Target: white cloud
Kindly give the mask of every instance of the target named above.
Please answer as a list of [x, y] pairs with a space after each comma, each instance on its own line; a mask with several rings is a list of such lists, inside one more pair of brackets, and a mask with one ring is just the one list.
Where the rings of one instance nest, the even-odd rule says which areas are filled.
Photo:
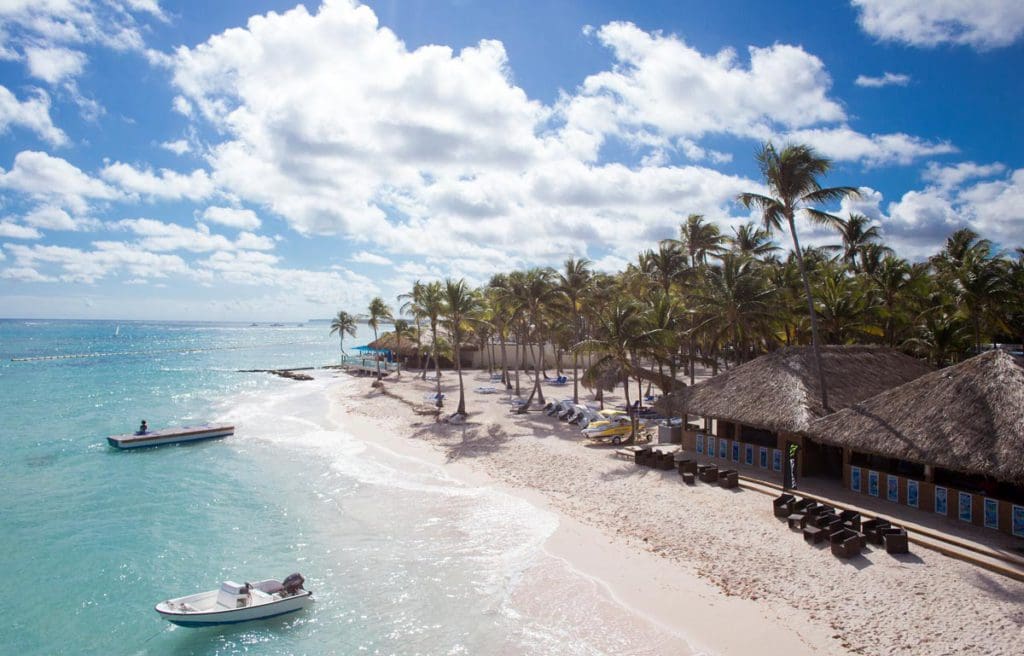
[[161, 169], [157, 174], [148, 168], [138, 169], [128, 164], [117, 162], [104, 167], [100, 173], [103, 178], [117, 185], [128, 192], [141, 194], [150, 198], [170, 200], [186, 199], [196, 201], [201, 200], [211, 195], [215, 189], [213, 183], [205, 170], [197, 169], [189, 174], [183, 174], [167, 169]]
[[779, 129], [794, 129], [847, 118], [840, 104], [828, 97], [830, 79], [821, 60], [796, 46], [778, 44], [764, 48], [748, 48], [749, 66], [729, 48], [714, 55], [704, 55], [675, 36], [645, 32], [631, 23], [613, 22], [593, 32], [602, 44], [612, 49], [617, 62], [615, 68], [587, 77], [577, 96], [566, 101], [564, 111], [568, 118], [567, 131], [594, 134], [617, 132], [636, 139], [651, 125], [667, 136], [697, 138], [709, 133], [726, 133], [759, 139], [766, 138]]
[[980, 233], [1008, 247], [1024, 246], [1024, 169], [1017, 169], [1006, 179], [978, 183], [961, 191], [957, 197], [958, 203], [969, 212], [972, 226]]
[[968, 179], [977, 178], [987, 178], [1001, 173], [1005, 170], [1005, 166], [999, 162], [985, 165], [980, 165], [973, 162], [964, 162], [951, 166], [943, 166], [936, 162], [929, 162], [925, 171], [921, 176], [924, 180], [943, 190], [948, 190], [959, 186]]
[[258, 229], [261, 224], [260, 220], [254, 211], [250, 209], [212, 206], [205, 209], [201, 217], [208, 221], [235, 228], [250, 230]]
[[24, 222], [29, 225], [39, 228], [54, 230], [62, 230], [72, 231], [80, 229], [80, 223], [73, 218], [63, 209], [59, 207], [48, 205], [44, 205], [34, 209], [24, 216]]
[[947, 141], [931, 142], [912, 136], [901, 133], [864, 135], [846, 126], [841, 127], [800, 130], [791, 132], [785, 135], [784, 140], [812, 145], [823, 154], [835, 160], [861, 161], [870, 166], [877, 166], [887, 164], [909, 164], [916, 158], [956, 152], [957, 148]]
[[880, 77], [872, 77], [864, 75], [858, 75], [854, 83], [858, 86], [872, 88], [878, 88], [886, 86], [906, 86], [910, 81], [910, 77], [905, 74], [897, 74], [886, 72]]
[[864, 214], [880, 222], [887, 244], [895, 249], [900, 256], [916, 259], [922, 259], [936, 252], [951, 232], [966, 226], [1007, 249], [1024, 245], [1024, 169], [1015, 170], [1006, 177], [964, 185], [974, 178], [995, 176], [1004, 170], [1003, 165], [995, 164], [980, 166], [969, 161], [958, 165], [943, 167], [932, 165], [925, 177], [932, 183], [924, 188], [906, 192], [898, 200], [888, 203], [884, 212], [882, 194], [870, 188], [861, 188], [860, 198], [843, 200], [839, 214], [846, 214], [851, 211]]
[[382, 266], [390, 266], [394, 263], [389, 259], [378, 254], [365, 251], [360, 251], [351, 256], [349, 260], [356, 263], [368, 264]]
[[63, 47], [35, 47], [31, 46], [25, 48], [26, 59], [30, 74], [51, 84], [56, 84], [67, 78], [73, 78], [79, 75], [84, 69], [87, 59], [84, 53]]
[[0, 278], [20, 282], [53, 282], [54, 278], [43, 275], [31, 267], [12, 267], [0, 270]]
[[159, 0], [125, 0], [126, 5], [132, 9], [139, 11], [148, 13], [157, 18], [165, 22], [168, 20], [159, 4]]
[[6, 26], [9, 34], [16, 35], [12, 40], [14, 46], [30, 46], [66, 44], [98, 44], [120, 51], [141, 49], [143, 45], [141, 30], [134, 14], [140, 12], [159, 18], [162, 16], [157, 2], [150, 0], [107, 0], [103, 2], [92, 2], [88, 0], [8, 0], [0, 4], [0, 23]]
[[261, 250], [271, 250], [275, 247], [272, 239], [246, 232], [241, 233], [235, 242], [222, 235], [212, 233], [205, 224], [200, 223], [193, 229], [173, 223], [168, 223], [146, 218], [128, 219], [117, 222], [117, 226], [127, 229], [141, 237], [139, 244], [145, 250], [163, 252], [181, 250], [197, 253], [219, 251], [228, 251], [240, 249]]
[[27, 194], [34, 198], [59, 203], [79, 213], [85, 212], [88, 208], [88, 199], [110, 200], [120, 198], [120, 193], [100, 180], [91, 177], [65, 160], [37, 151], [22, 151], [16, 155], [12, 169], [6, 172], [0, 167], [0, 188], [9, 189]]
[[129, 244], [105, 241], [93, 243], [94, 249], [89, 251], [66, 247], [49, 245], [24, 246], [5, 243], [5, 249], [13, 257], [16, 266], [36, 270], [40, 265], [56, 267], [60, 272], [56, 277], [45, 277], [53, 281], [93, 283], [109, 275], [123, 271], [136, 278], [163, 278], [173, 274], [184, 275], [190, 273], [187, 264], [178, 256], [147, 252]]
[[239, 234], [235, 244], [236, 249], [263, 251], [273, 250], [275, 247], [274, 239], [263, 235], [258, 235], [251, 232], [243, 232]]
[[10, 220], [0, 220], [0, 237], [7, 238], [35, 240], [33, 239], [39, 239], [43, 236], [39, 231], [32, 227], [17, 224]]
[[[227, 137], [210, 150], [211, 178], [224, 194], [271, 209], [302, 234], [343, 234], [359, 243], [377, 246], [366, 252], [394, 249], [424, 258], [438, 258], [441, 273], [484, 272], [519, 263], [560, 263], [566, 254], [585, 255], [589, 247], [611, 239], [622, 249], [676, 233], [679, 217], [696, 210], [717, 217], [727, 216], [735, 194], [757, 184], [698, 166], [676, 167], [651, 159], [640, 168], [581, 161], [579, 132], [553, 125], [572, 117], [558, 113], [576, 105], [567, 99], [557, 111], [531, 100], [513, 84], [502, 45], [488, 40], [456, 53], [437, 45], [409, 51], [389, 30], [380, 28], [370, 8], [334, 0], [311, 16], [302, 6], [286, 13], [252, 17], [245, 29], [229, 30], [194, 48], [176, 50], [173, 77], [185, 105]], [[691, 139], [676, 144], [654, 134], [647, 140], [668, 149], [688, 149], [690, 156], [722, 162], [729, 155], [705, 149]], [[757, 71], [768, 75], [774, 60], [793, 56], [786, 48], [757, 54]], [[738, 80], [751, 73], [737, 64]], [[590, 99], [596, 104], [611, 102], [604, 95]]]
[[[673, 146], [692, 160], [728, 161], [729, 155], [703, 149], [695, 140], [709, 134], [726, 134], [745, 138], [783, 141], [789, 139], [811, 141], [836, 159], [861, 161], [870, 166], [895, 163], [906, 164], [918, 157], [953, 151], [947, 142], [934, 143], [902, 133], [863, 135], [849, 126], [843, 106], [828, 95], [832, 82], [821, 60], [797, 46], [778, 44], [765, 48], [748, 47], [749, 66], [729, 48], [714, 55], [704, 55], [675, 36], [646, 32], [630, 23], [611, 23], [591, 33], [612, 50], [617, 61], [613, 69], [588, 76], [575, 96], [563, 96], [558, 108], [567, 121], [560, 136], [580, 157], [594, 159], [607, 136], [616, 136], [636, 147], [650, 147], [653, 153], [644, 163], [657, 164], [664, 160], [663, 149]], [[886, 81], [899, 82], [900, 76], [887, 73]]]
[[48, 95], [39, 89], [35, 91], [34, 96], [24, 101], [19, 101], [16, 96], [4, 86], [0, 84], [0, 133], [5, 132], [12, 126], [16, 126], [28, 129], [52, 145], [57, 146], [66, 144], [68, 140], [64, 132], [54, 125], [49, 113], [50, 107], [50, 100]]
[[[191, 103], [187, 99], [180, 95], [177, 95], [173, 100], [173, 109], [184, 116], [191, 117], [193, 113], [193, 108]], [[168, 64], [173, 66], [173, 60], [169, 60]]]
[[851, 0], [851, 4], [859, 9], [858, 22], [867, 33], [882, 40], [899, 42], [915, 46], [930, 47], [945, 43], [970, 46], [981, 49], [1012, 45], [1024, 32], [1024, 4], [1017, 0], [976, 0], [972, 1], [940, 0]]
[[188, 141], [183, 139], [172, 141], [160, 143], [161, 147], [174, 153], [180, 155], [190, 152], [191, 147]]

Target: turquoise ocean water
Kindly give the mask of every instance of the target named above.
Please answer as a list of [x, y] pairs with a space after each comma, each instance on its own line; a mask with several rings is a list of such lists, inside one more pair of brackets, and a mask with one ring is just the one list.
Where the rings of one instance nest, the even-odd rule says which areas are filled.
[[[543, 559], [539, 548], [558, 523], [554, 517], [512, 496], [456, 483], [436, 467], [404, 458], [353, 438], [328, 418], [328, 392], [359, 383], [322, 371], [314, 382], [300, 383], [238, 369], [313, 366], [337, 361], [338, 345], [324, 322], [274, 327], [233, 324], [0, 320], [0, 569], [8, 584], [0, 599], [0, 652], [14, 654], [608, 654], [647, 653], [642, 633], [608, 632], [587, 623], [603, 609], [592, 584]], [[303, 573], [317, 600], [311, 609], [282, 619], [219, 628], [187, 629], [167, 626], [151, 608], [162, 599], [217, 587], [222, 579], [282, 578], [295, 570]], [[121, 452], [106, 446], [105, 435], [131, 432], [144, 417], [152, 428], [212, 421], [235, 422], [237, 434], [224, 440]], [[521, 580], [538, 574], [559, 580], [559, 595], [523, 595]], [[16, 361], [21, 358], [88, 356]], [[368, 341], [363, 333], [350, 345]]]

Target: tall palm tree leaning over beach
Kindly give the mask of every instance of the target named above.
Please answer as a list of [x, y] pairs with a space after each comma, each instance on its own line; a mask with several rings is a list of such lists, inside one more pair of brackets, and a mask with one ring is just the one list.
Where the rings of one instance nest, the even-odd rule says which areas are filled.
[[453, 358], [457, 371], [459, 383], [459, 403], [455, 414], [466, 415], [464, 385], [462, 375], [460, 351], [466, 333], [480, 308], [481, 303], [476, 291], [470, 288], [464, 279], [456, 281], [446, 278], [444, 290], [444, 312], [445, 322], [452, 342]]
[[342, 358], [341, 362], [344, 363], [345, 352], [343, 346], [343, 342], [345, 333], [354, 338], [356, 335], [356, 320], [354, 316], [342, 310], [338, 312], [337, 316], [333, 319], [330, 325], [330, 334], [338, 333]]
[[802, 278], [811, 325], [813, 355], [820, 387], [823, 408], [829, 408], [824, 372], [821, 361], [818, 325], [808, 276], [795, 224], [796, 212], [801, 212], [815, 224], [839, 225], [839, 218], [817, 209], [812, 205], [840, 200], [847, 196], [858, 196], [858, 190], [853, 187], [822, 188], [817, 177], [827, 174], [831, 167], [831, 161], [821, 156], [808, 145], [786, 145], [780, 153], [771, 142], [766, 142], [755, 156], [771, 197], [746, 191], [736, 198], [747, 208], [754, 207], [762, 211], [764, 226], [769, 232], [781, 229], [783, 220], [787, 223], [793, 241], [794, 251]]
[[[381, 321], [392, 319], [392, 312], [381, 297], [376, 297], [371, 300], [368, 308], [369, 312], [368, 324], [372, 329], [374, 333], [374, 341], [378, 340], [378, 329]], [[376, 360], [376, 377], [378, 381], [381, 379], [380, 364], [379, 356]]]

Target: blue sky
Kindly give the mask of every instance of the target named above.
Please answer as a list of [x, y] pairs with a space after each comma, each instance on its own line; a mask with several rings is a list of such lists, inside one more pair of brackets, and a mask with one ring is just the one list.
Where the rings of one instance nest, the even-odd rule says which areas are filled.
[[[35, 0], [0, 4], [0, 316], [264, 320], [327, 317], [342, 308], [358, 312], [378, 293], [391, 301], [417, 278], [465, 277], [478, 285], [498, 271], [585, 256], [612, 272], [675, 231], [682, 217], [700, 212], [729, 231], [754, 216], [734, 203], [736, 193], [761, 189], [753, 154], [762, 141], [808, 143], [835, 161], [828, 183], [861, 187], [861, 198], [831, 209], [870, 215], [902, 256], [919, 260], [936, 251], [947, 234], [967, 225], [1007, 250], [1024, 244], [1024, 151], [1021, 70], [1024, 59], [1024, 4], [1007, 0], [931, 3], [902, 0], [806, 2], [476, 2], [469, 0], [304, 3]], [[801, 226], [809, 243], [835, 243], [836, 237], [820, 227]]]

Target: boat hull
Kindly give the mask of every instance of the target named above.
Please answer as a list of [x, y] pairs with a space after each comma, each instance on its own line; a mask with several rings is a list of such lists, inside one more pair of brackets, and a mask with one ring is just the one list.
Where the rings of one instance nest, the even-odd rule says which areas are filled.
[[205, 426], [188, 427], [148, 432], [144, 434], [134, 434], [111, 436], [107, 437], [108, 444], [119, 449], [126, 449], [156, 446], [167, 444], [197, 441], [220, 438], [233, 435], [235, 426], [227, 425], [203, 425]]
[[242, 608], [189, 612], [168, 610], [165, 602], [156, 605], [155, 610], [164, 619], [174, 624], [189, 628], [234, 624], [277, 617], [300, 611], [312, 603], [313, 599], [311, 592], [305, 591], [299, 594], [270, 602]]

